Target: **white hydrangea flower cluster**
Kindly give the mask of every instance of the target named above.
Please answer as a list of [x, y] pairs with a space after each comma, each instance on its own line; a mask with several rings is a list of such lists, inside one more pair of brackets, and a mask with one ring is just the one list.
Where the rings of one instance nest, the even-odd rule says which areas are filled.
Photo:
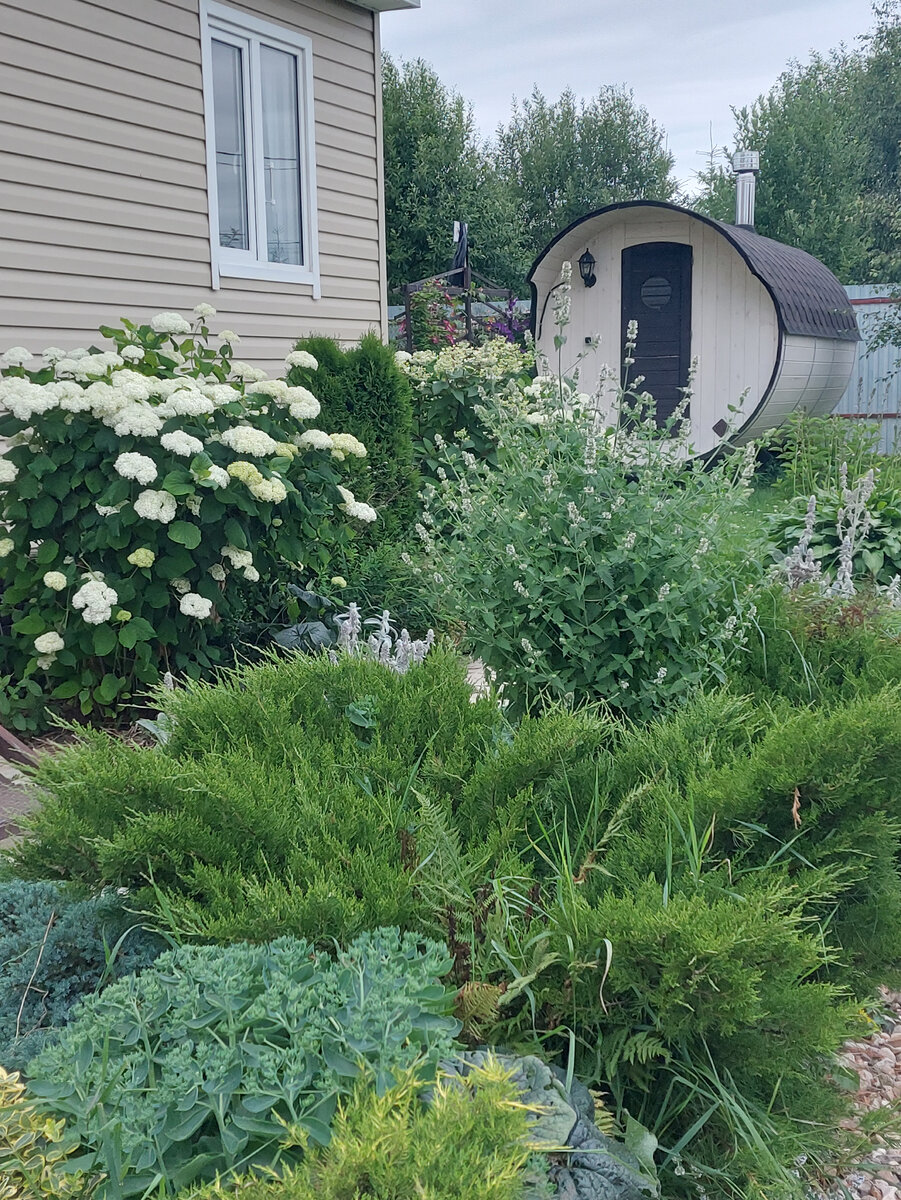
[[18, 475], [18, 469], [10, 460], [0, 455], [0, 485], [8, 484], [15, 481]]
[[367, 455], [366, 446], [350, 433], [336, 433], [330, 435], [332, 456], [342, 461], [348, 455], [364, 459]]
[[152, 317], [150, 323], [151, 329], [157, 333], [167, 334], [171, 336], [181, 336], [191, 333], [191, 325], [181, 314], [173, 312], [161, 312]]
[[81, 610], [83, 619], [87, 624], [98, 625], [110, 621], [113, 606], [118, 603], [118, 595], [115, 590], [103, 582], [102, 578], [90, 578], [75, 593], [72, 598], [72, 606], [77, 610]]
[[143, 485], [151, 482], [157, 478], [158, 471], [155, 462], [148, 456], [133, 452], [127, 452], [118, 456], [114, 463], [114, 469], [122, 478], [134, 480]]
[[245, 425], [237, 425], [223, 432], [220, 437], [220, 442], [237, 453], [250, 455], [254, 457], [265, 457], [275, 455], [277, 451], [278, 443], [264, 431]]
[[411, 355], [403, 351], [396, 352], [395, 359], [419, 392], [427, 392], [434, 378], [448, 379], [452, 376], [465, 374], [490, 383], [495, 383], [527, 372], [534, 364], [534, 356], [502, 338], [494, 338], [477, 347], [464, 342], [435, 351], [418, 351]]
[[64, 648], [65, 644], [64, 640], [56, 631], [51, 631], [37, 637], [34, 641], [34, 647], [37, 652], [42, 655], [55, 655]]
[[10, 537], [0, 538], [0, 558], [6, 558], [15, 548], [15, 543]]
[[51, 590], [59, 592], [65, 589], [68, 583], [66, 576], [62, 572], [56, 571], [49, 571], [44, 574], [43, 579], [44, 585]]
[[251, 551], [240, 549], [228, 543], [221, 549], [220, 553], [221, 557], [228, 559], [235, 570], [242, 570], [253, 564], [253, 556]]
[[201, 620], [210, 617], [212, 610], [212, 601], [203, 597], [196, 593], [189, 591], [182, 596], [179, 606], [181, 613]]
[[319, 365], [317, 359], [309, 352], [302, 350], [295, 350], [288, 354], [284, 360], [286, 368], [290, 369], [295, 367], [303, 369], [317, 370]]
[[377, 520], [377, 514], [375, 509], [367, 503], [356, 500], [352, 491], [339, 485], [338, 490], [342, 498], [342, 502], [339, 506], [348, 516], [366, 523], [371, 523]]
[[0, 355], [0, 368], [6, 369], [18, 367], [22, 367], [33, 359], [32, 353], [22, 346], [15, 346], [8, 349]]
[[163, 434], [160, 438], [160, 443], [163, 448], [181, 457], [193, 457], [203, 451], [204, 447], [203, 442], [183, 431], [178, 430]]
[[167, 524], [175, 519], [177, 508], [176, 498], [167, 492], [150, 489], [146, 489], [139, 494], [133, 505], [135, 511], [140, 518], [147, 520], [152, 520]]
[[[261, 381], [267, 379], [267, 372], [241, 360], [233, 360], [231, 364], [231, 369], [233, 374], [246, 383], [256, 383]], [[219, 336], [224, 340], [236, 340], [232, 334], [232, 339], [226, 339], [225, 333], [230, 331], [225, 331]]]
[[293, 440], [295, 445], [301, 449], [332, 450], [332, 435], [318, 429], [310, 429], [299, 435], [294, 435]]

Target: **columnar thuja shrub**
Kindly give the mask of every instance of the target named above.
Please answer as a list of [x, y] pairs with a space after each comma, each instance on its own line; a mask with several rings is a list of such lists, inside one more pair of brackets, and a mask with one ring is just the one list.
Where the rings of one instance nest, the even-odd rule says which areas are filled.
[[89, 713], [111, 714], [167, 672], [197, 677], [218, 661], [217, 626], [245, 586], [295, 563], [325, 567], [335, 546], [348, 540], [351, 521], [375, 521], [376, 512], [341, 485], [340, 462], [366, 452], [356, 439], [345, 436], [337, 453], [333, 438], [307, 425], [319, 415], [319, 402], [307, 388], [291, 386], [231, 357], [236, 335], [227, 332], [212, 340], [206, 321], [214, 311], [202, 304], [192, 323], [176, 313], [160, 313], [147, 325], [101, 329], [117, 346], [112, 352], [47, 350], [39, 361], [20, 348], [0, 356], [0, 437], [9, 440], [0, 464], [0, 675], [13, 725], [25, 729], [29, 719], [15, 705], [50, 700]]

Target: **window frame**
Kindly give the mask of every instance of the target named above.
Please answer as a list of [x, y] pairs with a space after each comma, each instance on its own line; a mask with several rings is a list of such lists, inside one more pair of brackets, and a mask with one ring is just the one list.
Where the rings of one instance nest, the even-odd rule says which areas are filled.
[[[311, 285], [314, 300], [321, 297], [316, 190], [316, 155], [311, 37], [250, 15], [214, 0], [200, 0], [201, 47], [212, 287], [219, 290], [222, 277]], [[298, 142], [300, 169], [300, 213], [304, 264], [274, 263], [260, 256], [260, 246], [265, 256], [267, 240], [263, 159], [263, 117], [260, 90], [260, 45], [293, 55], [297, 64]], [[250, 250], [220, 246], [212, 53], [214, 39], [238, 45], [242, 52], [242, 70], [245, 82], [244, 103], [247, 202]]]

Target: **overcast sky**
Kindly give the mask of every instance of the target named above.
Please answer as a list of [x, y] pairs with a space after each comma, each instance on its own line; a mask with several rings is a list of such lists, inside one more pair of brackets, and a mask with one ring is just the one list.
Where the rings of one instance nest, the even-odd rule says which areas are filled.
[[870, 0], [663, 0], [424, 0], [421, 9], [385, 13], [382, 18], [382, 47], [396, 58], [423, 58], [434, 66], [440, 78], [472, 103], [480, 130], [487, 136], [508, 116], [511, 96], [526, 97], [535, 83], [547, 97], [556, 97], [567, 84], [579, 95], [591, 95], [604, 83], [626, 84], [666, 131], [680, 181], [690, 182], [712, 140], [718, 146], [730, 141], [733, 127], [730, 108], [744, 105], [769, 88], [790, 58], [806, 59], [811, 50], [826, 51], [844, 42], [849, 45], [872, 24]]

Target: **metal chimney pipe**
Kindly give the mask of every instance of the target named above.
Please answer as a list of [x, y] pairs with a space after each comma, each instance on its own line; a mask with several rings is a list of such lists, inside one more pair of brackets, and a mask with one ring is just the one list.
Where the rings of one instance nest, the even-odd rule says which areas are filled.
[[753, 232], [755, 215], [756, 177], [759, 172], [759, 152], [742, 150], [735, 153], [732, 160], [732, 166], [736, 176], [736, 208], [735, 225]]

